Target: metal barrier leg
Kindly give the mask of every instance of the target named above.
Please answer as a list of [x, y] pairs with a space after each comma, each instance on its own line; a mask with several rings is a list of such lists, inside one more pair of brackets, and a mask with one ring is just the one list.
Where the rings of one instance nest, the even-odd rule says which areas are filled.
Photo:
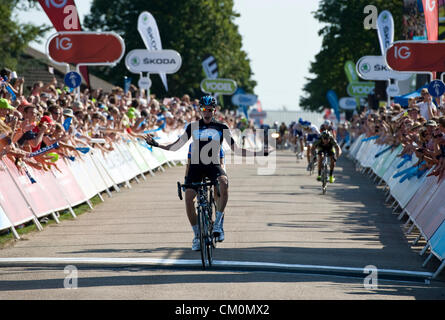
[[420, 240], [421, 236], [421, 234], [419, 234], [415, 240], [414, 240], [412, 244], [415, 245], [416, 245], [419, 240]]
[[415, 226], [414, 222], [409, 229], [406, 234], [410, 234], [414, 228]]
[[439, 267], [432, 277], [434, 279], [439, 275], [444, 268], [445, 266], [445, 260], [444, 260]]
[[426, 267], [427, 263], [429, 262], [433, 255], [433, 253], [430, 253], [428, 257], [426, 259], [422, 265], [422, 267]]
[[406, 212], [406, 209], [404, 209], [400, 214], [398, 217], [399, 222], [401, 219], [402, 219]]
[[428, 249], [429, 248], [429, 244], [427, 244], [421, 251], [419, 254], [421, 256], [423, 256]]

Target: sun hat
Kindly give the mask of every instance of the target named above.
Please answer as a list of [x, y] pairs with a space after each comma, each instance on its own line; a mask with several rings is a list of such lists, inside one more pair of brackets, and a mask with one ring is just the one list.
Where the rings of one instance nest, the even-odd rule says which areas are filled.
[[65, 108], [63, 111], [63, 115], [66, 117], [74, 117], [73, 110], [69, 108]]
[[1, 98], [0, 101], [0, 109], [16, 110], [15, 109], [15, 108], [10, 105], [7, 99], [3, 98]]

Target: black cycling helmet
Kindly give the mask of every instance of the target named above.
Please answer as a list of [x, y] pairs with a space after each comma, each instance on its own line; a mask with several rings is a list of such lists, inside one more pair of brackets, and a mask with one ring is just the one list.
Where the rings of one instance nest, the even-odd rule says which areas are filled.
[[329, 139], [331, 136], [331, 134], [327, 131], [323, 131], [320, 136], [321, 139]]
[[200, 98], [199, 103], [200, 106], [207, 106], [216, 107], [216, 99], [209, 95], [205, 95]]

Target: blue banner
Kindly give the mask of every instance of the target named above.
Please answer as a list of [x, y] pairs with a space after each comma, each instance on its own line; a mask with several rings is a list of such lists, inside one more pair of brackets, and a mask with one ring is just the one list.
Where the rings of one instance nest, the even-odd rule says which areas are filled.
[[338, 122], [340, 122], [340, 121], [339, 102], [338, 97], [334, 91], [333, 90], [329, 90], [326, 95], [327, 100], [328, 100], [331, 105], [332, 109], [333, 108]]

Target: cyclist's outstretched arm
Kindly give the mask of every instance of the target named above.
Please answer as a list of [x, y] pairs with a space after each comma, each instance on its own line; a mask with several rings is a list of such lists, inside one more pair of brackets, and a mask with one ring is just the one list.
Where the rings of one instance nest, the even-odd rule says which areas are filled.
[[161, 145], [155, 141], [151, 135], [147, 134], [145, 139], [148, 144], [168, 151], [176, 151], [178, 150], [187, 143], [191, 136], [191, 131], [188, 126], [183, 134], [174, 142], [170, 144], [166, 145]]

